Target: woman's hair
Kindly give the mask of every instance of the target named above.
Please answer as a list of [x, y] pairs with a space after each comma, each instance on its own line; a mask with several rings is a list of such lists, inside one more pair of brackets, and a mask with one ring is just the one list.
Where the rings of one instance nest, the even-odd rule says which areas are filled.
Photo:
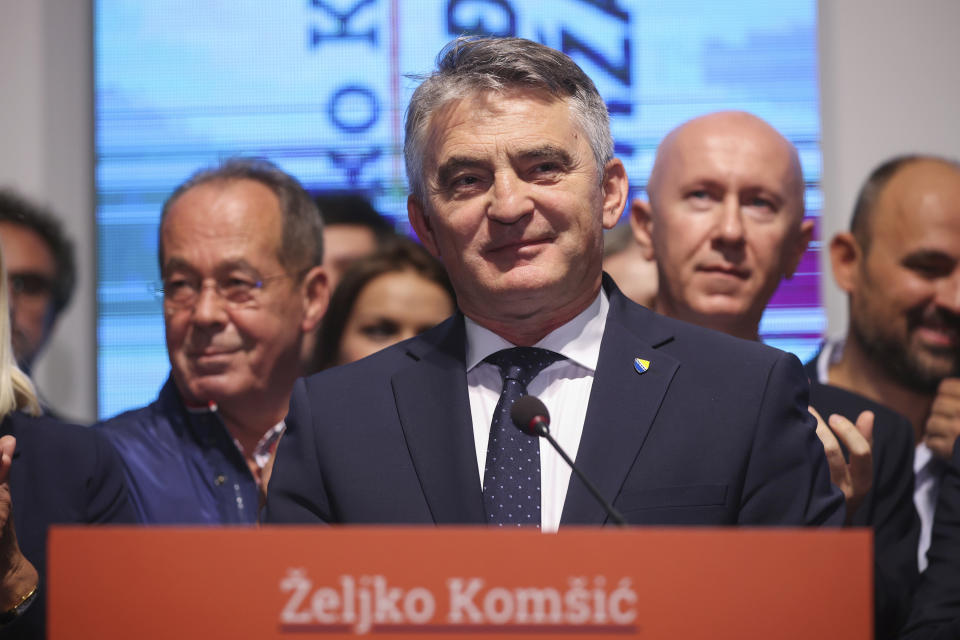
[[412, 272], [440, 286], [449, 294], [451, 301], [455, 301], [455, 294], [444, 267], [421, 246], [407, 237], [400, 236], [389, 240], [373, 254], [358, 260], [345, 272], [332, 296], [328, 310], [323, 319], [319, 338], [311, 364], [310, 373], [335, 366], [338, 362], [342, 338], [357, 299], [364, 288], [376, 278], [387, 273]]
[[40, 413], [40, 407], [32, 384], [28, 377], [17, 367], [11, 343], [11, 333], [8, 294], [8, 282], [3, 262], [2, 253], [0, 253], [0, 420], [13, 411], [20, 410], [36, 415]]

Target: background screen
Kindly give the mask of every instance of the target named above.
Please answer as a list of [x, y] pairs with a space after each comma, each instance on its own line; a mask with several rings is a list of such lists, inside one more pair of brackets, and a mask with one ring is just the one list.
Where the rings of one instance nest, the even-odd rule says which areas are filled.
[[[151, 402], [168, 374], [160, 301], [154, 293], [159, 274], [156, 255], [157, 221], [165, 195], [195, 170], [231, 155], [264, 156], [299, 178], [311, 191], [357, 189], [406, 229], [406, 185], [401, 152], [404, 108], [417, 81], [407, 76], [429, 72], [440, 49], [453, 37], [470, 32], [531, 38], [570, 54], [590, 75], [609, 105], [617, 155], [624, 160], [635, 194], [642, 194], [657, 143], [669, 129], [694, 116], [719, 109], [744, 109], [767, 119], [798, 146], [807, 184], [807, 216], [819, 218], [821, 203], [815, 0], [750, 1], [504, 0], [283, 0], [268, 3], [257, 0], [98, 0], [95, 4], [95, 89], [98, 258], [98, 410], [101, 418]], [[820, 304], [816, 236], [795, 277], [780, 287], [760, 326], [764, 340], [806, 359], [813, 354], [825, 323]]]

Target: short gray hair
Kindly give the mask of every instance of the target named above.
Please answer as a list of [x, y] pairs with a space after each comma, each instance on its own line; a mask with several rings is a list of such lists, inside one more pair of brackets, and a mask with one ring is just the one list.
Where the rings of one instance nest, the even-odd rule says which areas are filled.
[[[161, 230], [171, 208], [178, 198], [195, 187], [209, 183], [251, 180], [266, 186], [278, 199], [282, 215], [282, 241], [278, 251], [278, 260], [290, 274], [301, 274], [310, 268], [320, 265], [323, 259], [323, 223], [315, 203], [298, 180], [269, 161], [259, 158], [232, 157], [225, 160], [218, 166], [199, 170], [176, 188], [164, 203], [161, 214], [160, 225]], [[161, 232], [158, 236], [158, 256], [162, 272], [164, 259]]]
[[515, 87], [542, 90], [559, 99], [570, 99], [574, 117], [587, 135], [601, 178], [607, 162], [613, 158], [613, 142], [606, 105], [592, 81], [573, 60], [561, 52], [529, 40], [518, 38], [465, 37], [455, 39], [446, 45], [437, 57], [437, 69], [425, 77], [413, 94], [406, 113], [404, 153], [408, 179], [413, 196], [425, 203], [425, 188], [423, 170], [427, 132], [433, 113], [450, 100], [485, 91], [501, 92]]

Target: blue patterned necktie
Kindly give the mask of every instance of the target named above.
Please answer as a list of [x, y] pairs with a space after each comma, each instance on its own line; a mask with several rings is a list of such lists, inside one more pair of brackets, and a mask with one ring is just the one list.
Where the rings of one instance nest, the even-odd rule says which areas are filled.
[[539, 439], [520, 431], [511, 423], [510, 412], [513, 403], [527, 393], [527, 386], [544, 368], [564, 357], [551, 351], [532, 347], [516, 347], [493, 353], [485, 360], [499, 367], [503, 382], [503, 389], [494, 413], [489, 437], [483, 485], [483, 496], [488, 523], [503, 526], [541, 525], [541, 489]]

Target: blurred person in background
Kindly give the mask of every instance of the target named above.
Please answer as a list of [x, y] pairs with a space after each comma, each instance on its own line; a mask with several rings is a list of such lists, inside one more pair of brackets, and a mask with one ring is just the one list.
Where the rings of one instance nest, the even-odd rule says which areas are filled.
[[891, 158], [874, 169], [864, 183], [855, 202], [849, 231], [836, 234], [829, 244], [834, 280], [848, 296], [849, 324], [845, 339], [826, 341], [819, 355], [807, 365], [808, 374], [822, 382], [853, 391], [889, 407], [908, 418], [916, 451], [913, 466], [915, 478], [914, 502], [922, 524], [917, 559], [921, 571], [925, 568], [939, 485], [960, 430], [960, 163], [935, 156], [909, 155]]
[[[352, 263], [375, 252], [385, 242], [396, 235], [393, 223], [377, 211], [367, 197], [360, 193], [348, 192], [325, 192], [312, 196], [324, 224], [323, 241], [323, 265], [328, 281], [329, 291], [334, 291], [344, 273]], [[301, 360], [305, 372], [315, 372], [315, 354], [323, 323], [316, 330], [304, 337], [301, 352]]]
[[45, 589], [47, 532], [50, 525], [73, 523], [133, 523], [137, 519], [128, 497], [121, 464], [109, 443], [99, 434], [87, 428], [62, 423], [39, 415], [40, 409], [31, 381], [16, 365], [11, 346], [11, 324], [8, 309], [8, 281], [3, 272], [3, 254], [0, 250], [0, 638], [45, 638]]
[[395, 229], [390, 220], [378, 213], [369, 200], [361, 194], [332, 192], [315, 195], [313, 199], [319, 210], [324, 226], [324, 256], [323, 265], [328, 278], [331, 291], [335, 290], [340, 279], [348, 267], [357, 260], [373, 253], [387, 240], [395, 235]]
[[957, 640], [960, 636], [960, 438], [954, 445], [953, 456], [942, 477], [929, 550], [927, 556], [929, 562], [914, 596], [913, 607], [902, 637], [906, 640]]
[[26, 199], [9, 189], [1, 189], [0, 194], [0, 245], [6, 258], [13, 349], [18, 366], [29, 375], [36, 360], [50, 339], [58, 318], [70, 302], [76, 283], [76, 271], [73, 245], [64, 232], [60, 222], [53, 213]]
[[656, 261], [648, 258], [647, 254], [637, 241], [631, 226], [633, 219], [632, 215], [629, 223], [622, 222], [612, 229], [604, 233], [604, 245], [603, 270], [610, 275], [624, 294], [633, 301], [649, 308], [654, 306], [658, 284]]
[[315, 359], [315, 369], [319, 370], [358, 360], [395, 343], [414, 336], [440, 323], [455, 311], [455, 295], [443, 266], [422, 247], [409, 238], [398, 237], [389, 241], [376, 253], [356, 261], [344, 274], [332, 297], [323, 325]]

